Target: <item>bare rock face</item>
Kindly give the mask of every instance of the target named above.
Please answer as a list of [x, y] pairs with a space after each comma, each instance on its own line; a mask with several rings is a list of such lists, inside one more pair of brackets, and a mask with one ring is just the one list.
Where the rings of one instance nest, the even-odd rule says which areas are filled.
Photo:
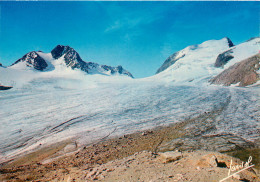
[[182, 55], [178, 57], [178, 56], [180, 52], [181, 51], [179, 51], [175, 53], [166, 59], [162, 66], [157, 70], [156, 74], [157, 74], [165, 70], [172, 65], [177, 61], [185, 56], [185, 54]]
[[260, 66], [259, 64], [260, 60], [260, 54], [256, 54], [258, 55], [253, 56], [238, 63], [230, 67], [222, 72], [211, 80], [210, 79], [211, 84], [215, 84], [220, 85], [229, 86], [232, 84], [237, 84], [242, 87], [244, 86], [251, 85], [257, 82], [260, 78], [259, 79], [259, 74], [256, 72], [259, 70]]
[[115, 67], [104, 65], [100, 65], [96, 63], [92, 62], [87, 62], [83, 61], [78, 53], [72, 48], [68, 46], [58, 45], [51, 51], [52, 57], [55, 59], [57, 59], [63, 56], [64, 58], [65, 64], [73, 69], [79, 69], [87, 73], [91, 73], [94, 69], [95, 70], [98, 72], [109, 72], [112, 74], [116, 74], [116, 73], [124, 75], [126, 75], [133, 78], [133, 76], [131, 73], [124, 69], [120, 66]]
[[234, 52], [233, 51], [232, 49], [229, 50], [224, 52], [218, 55], [218, 56], [214, 65], [216, 67], [222, 67], [229, 61], [235, 57], [230, 54]]
[[14, 63], [11, 65], [14, 65], [20, 62], [25, 62], [26, 64], [26, 66], [31, 67], [37, 70], [42, 71], [46, 68], [47, 68], [48, 65], [44, 59], [38, 54], [36, 53], [38, 52], [33, 51], [31, 52], [30, 52], [25, 55]]
[[73, 69], [77, 68], [88, 73], [89, 73], [89, 69], [91, 69], [91, 67], [97, 67], [98, 65], [98, 64], [90, 62], [88, 63], [84, 62], [76, 51], [72, 48], [68, 46], [59, 45], [55, 47], [51, 52], [53, 58], [56, 59], [60, 58], [60, 57], [64, 56], [64, 58], [65, 64]]

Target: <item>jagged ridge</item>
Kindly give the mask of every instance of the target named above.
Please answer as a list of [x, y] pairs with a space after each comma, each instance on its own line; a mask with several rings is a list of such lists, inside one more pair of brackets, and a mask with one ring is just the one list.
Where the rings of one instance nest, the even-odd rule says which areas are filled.
[[31, 67], [37, 70], [43, 71], [48, 65], [45, 60], [34, 51], [30, 52], [25, 55], [21, 58], [16, 61], [16, 62], [11, 65], [12, 66], [20, 62], [25, 62], [26, 64], [26, 66]]
[[[82, 60], [80, 56], [74, 49], [69, 46], [57, 45], [51, 52], [51, 54], [54, 59], [58, 59], [62, 57], [63, 57], [65, 65], [70, 68], [73, 69], [79, 69], [89, 74], [99, 73], [102, 74], [115, 74], [117, 73], [122, 75], [126, 75], [133, 78], [133, 75], [121, 66], [114, 67], [105, 65], [99, 65], [98, 63], [90, 62], [86, 62]], [[48, 66], [48, 64], [44, 58], [39, 55], [36, 51], [33, 51], [26, 54], [21, 58], [11, 65], [12, 66], [17, 64], [21, 62], [23, 62], [28, 66], [40, 71], [44, 71]]]
[[94, 69], [95, 70], [98, 70], [96, 71], [101, 72], [110, 71], [112, 75], [113, 74], [117, 73], [122, 74], [129, 76], [133, 78], [133, 75], [129, 72], [123, 69], [122, 66], [114, 67], [109, 66], [105, 65], [100, 65], [96, 63], [92, 62], [87, 62], [83, 61], [77, 52], [72, 48], [68, 46], [58, 45], [51, 51], [53, 58], [57, 59], [63, 56], [64, 58], [65, 64], [73, 69], [75, 69], [77, 68], [88, 73], [92, 73]]

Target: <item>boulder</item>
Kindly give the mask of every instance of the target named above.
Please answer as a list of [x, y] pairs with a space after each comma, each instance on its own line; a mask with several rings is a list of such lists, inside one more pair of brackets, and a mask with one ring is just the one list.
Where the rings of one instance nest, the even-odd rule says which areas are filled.
[[173, 162], [180, 159], [182, 157], [182, 153], [177, 151], [166, 151], [168, 152], [160, 153], [159, 154], [163, 163], [166, 163]]

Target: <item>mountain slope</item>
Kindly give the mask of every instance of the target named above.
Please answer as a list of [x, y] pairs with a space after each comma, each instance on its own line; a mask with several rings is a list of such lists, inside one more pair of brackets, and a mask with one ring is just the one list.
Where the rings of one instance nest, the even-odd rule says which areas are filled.
[[205, 48], [207, 48], [209, 47], [218, 49], [220, 45], [216, 45], [219, 43], [220, 44], [224, 43], [225, 44], [221, 46], [227, 47], [231, 47], [234, 46], [234, 45], [230, 39], [226, 37], [227, 38], [224, 38], [219, 41], [208, 41], [203, 43], [199, 45], [195, 45], [189, 46], [182, 50], [175, 53], [166, 59], [162, 66], [157, 70], [156, 74], [157, 74], [165, 70], [172, 65], [177, 61], [180, 59], [185, 57], [186, 56], [187, 56], [194, 51], [199, 50], [197, 49], [203, 48], [207, 51]]
[[204, 80], [204, 83], [206, 83], [205, 79], [208, 80], [236, 63], [248, 58], [258, 53], [260, 44], [260, 38], [254, 38], [235, 46], [234, 45], [229, 38], [224, 38], [220, 40], [210, 40], [198, 45], [189, 46], [182, 50], [170, 56], [158, 70], [154, 78], [177, 82], [181, 83], [196, 82]]
[[162, 66], [157, 72], [159, 73], [155, 75], [155, 78], [160, 79], [171, 81], [179, 82], [183, 83], [184, 82], [191, 82], [196, 80], [200, 80], [208, 77], [213, 74], [216, 74], [216, 68], [214, 67], [214, 63], [218, 55], [224, 51], [230, 48], [229, 46], [234, 44], [231, 44], [228, 38], [224, 38], [219, 40], [210, 40], [202, 43], [198, 45], [189, 46], [182, 50], [174, 54], [169, 58], [165, 62]]
[[211, 83], [220, 85], [229, 86], [232, 84], [238, 84], [238, 86], [245, 86], [250, 85], [256, 83], [259, 79], [259, 73], [257, 73], [260, 67], [259, 62], [260, 64], [260, 54], [258, 54], [254, 56], [237, 63], [225, 70], [211, 80]]
[[260, 37], [250, 38], [249, 40], [231, 48], [218, 55], [218, 56], [214, 65], [216, 66], [214, 67], [220, 67], [225, 69], [233, 65], [238, 62], [248, 58], [258, 53], [260, 49]]

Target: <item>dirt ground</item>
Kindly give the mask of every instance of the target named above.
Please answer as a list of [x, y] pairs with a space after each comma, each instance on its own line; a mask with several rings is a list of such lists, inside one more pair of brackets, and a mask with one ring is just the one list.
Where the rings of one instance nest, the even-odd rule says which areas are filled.
[[[84, 148], [77, 148], [77, 144], [73, 141], [67, 141], [53, 145], [24, 156], [13, 161], [2, 165], [0, 169], [0, 181], [97, 181], [191, 181], [218, 181], [227, 176], [231, 157], [221, 153], [197, 150], [193, 151], [192, 149], [183, 151], [180, 159], [168, 163], [164, 163], [161, 158], [160, 152], [166, 152], [166, 148], [161, 149], [160, 146], [175, 139], [185, 136], [185, 127], [187, 123], [184, 122], [165, 127], [159, 127], [155, 129], [122, 136], [97, 142], [96, 144], [83, 147]], [[240, 173], [236, 178], [229, 179], [226, 181], [259, 181], [259, 149], [246, 149], [236, 150], [236, 157], [252, 155], [253, 159], [252, 163], [257, 165], [254, 169], [250, 169]], [[226, 167], [217, 164], [212, 166], [209, 161], [214, 154], [220, 164], [225, 163]], [[234, 166], [243, 162], [233, 158]]]

